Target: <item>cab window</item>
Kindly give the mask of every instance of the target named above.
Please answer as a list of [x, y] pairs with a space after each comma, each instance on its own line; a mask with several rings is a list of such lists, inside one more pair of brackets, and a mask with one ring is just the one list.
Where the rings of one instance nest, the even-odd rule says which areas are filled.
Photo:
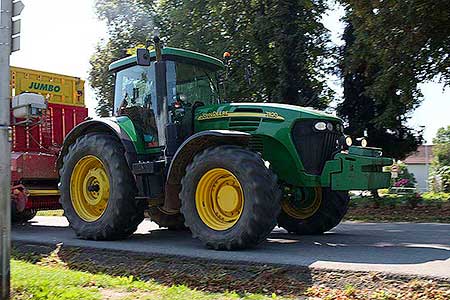
[[189, 106], [199, 102], [205, 105], [219, 103], [219, 98], [218, 83], [216, 71], [211, 71], [211, 70], [200, 66], [184, 63], [171, 61], [167, 63], [168, 93], [168, 98], [170, 102], [179, 101]]

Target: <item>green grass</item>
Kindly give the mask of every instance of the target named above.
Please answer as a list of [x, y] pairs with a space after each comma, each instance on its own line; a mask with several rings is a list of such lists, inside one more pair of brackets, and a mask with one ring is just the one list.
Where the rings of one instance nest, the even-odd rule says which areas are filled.
[[11, 264], [12, 286], [12, 299], [22, 300], [29, 299], [67, 300], [72, 299], [82, 300], [105, 299], [158, 299], [165, 300], [178, 299], [182, 300], [243, 299], [261, 300], [268, 299], [283, 299], [273, 295], [269, 297], [263, 295], [251, 294], [239, 295], [233, 292], [219, 293], [209, 293], [191, 289], [182, 285], [168, 287], [152, 281], [144, 282], [132, 277], [117, 277], [100, 274], [93, 274], [85, 272], [71, 270], [67, 268], [60, 262], [53, 263], [49, 265], [40, 265], [17, 260], [12, 260]]

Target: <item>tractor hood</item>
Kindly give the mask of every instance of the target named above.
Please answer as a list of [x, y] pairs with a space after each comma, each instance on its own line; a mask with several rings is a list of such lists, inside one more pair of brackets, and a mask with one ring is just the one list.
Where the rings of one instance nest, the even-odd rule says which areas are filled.
[[214, 119], [218, 119], [236, 116], [244, 117], [247, 116], [261, 117], [264, 119], [269, 119], [288, 120], [293, 121], [297, 119], [320, 119], [343, 122], [337, 117], [315, 109], [307, 107], [302, 107], [293, 105], [274, 103], [258, 103], [244, 102], [242, 103], [227, 103], [209, 106], [201, 107], [197, 110], [197, 116], [198, 120]]

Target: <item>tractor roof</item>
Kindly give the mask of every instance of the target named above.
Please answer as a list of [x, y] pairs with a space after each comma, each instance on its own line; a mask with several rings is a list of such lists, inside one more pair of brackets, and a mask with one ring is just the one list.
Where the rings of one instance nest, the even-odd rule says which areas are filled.
[[[162, 49], [163, 59], [174, 60], [180, 59], [189, 61], [194, 62], [198, 62], [207, 66], [214, 69], [224, 68], [224, 65], [222, 61], [214, 57], [192, 51], [176, 48], [166, 47]], [[121, 69], [137, 64], [137, 59], [136, 54], [119, 60], [112, 63], [109, 67], [110, 71]], [[150, 53], [151, 59], [156, 60], [156, 54], [153, 49]]]

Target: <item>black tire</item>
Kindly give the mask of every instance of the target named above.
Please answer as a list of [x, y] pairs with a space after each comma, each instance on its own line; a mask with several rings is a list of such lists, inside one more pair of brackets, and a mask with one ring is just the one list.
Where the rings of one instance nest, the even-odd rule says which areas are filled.
[[[278, 186], [276, 176], [268, 169], [260, 156], [254, 153], [239, 147], [227, 145], [209, 148], [195, 156], [191, 164], [187, 166], [185, 175], [182, 180], [182, 189], [180, 194], [181, 204], [181, 211], [185, 219], [185, 224], [191, 231], [194, 238], [199, 238], [207, 247], [219, 250], [229, 250], [253, 247], [264, 241], [276, 225], [276, 219], [280, 210], [280, 202], [281, 193]], [[225, 230], [214, 230], [203, 222], [197, 210], [195, 197], [198, 183], [205, 173], [216, 168], [225, 169], [233, 174], [241, 185], [244, 199], [243, 206], [240, 216], [232, 227]]]
[[339, 224], [347, 212], [350, 198], [347, 192], [333, 191], [329, 188], [321, 188], [322, 196], [322, 200], [320, 205], [316, 212], [311, 216], [305, 219], [301, 219], [294, 217], [290, 214], [286, 213], [283, 208], [278, 218], [278, 225], [291, 233], [302, 235], [311, 235], [322, 234], [325, 232], [330, 230]]
[[[60, 202], [64, 210], [65, 215], [78, 237], [85, 239], [100, 240], [113, 240], [125, 238], [132, 234], [137, 228], [144, 218], [145, 201], [136, 199], [136, 187], [134, 179], [124, 155], [124, 149], [121, 143], [114, 137], [104, 134], [95, 133], [79, 137], [74, 144], [69, 147], [69, 151], [63, 159], [63, 165], [60, 171], [60, 181], [59, 188], [61, 193]], [[110, 192], [106, 208], [100, 218], [94, 221], [89, 222], [80, 217], [74, 208], [71, 197], [70, 185], [72, 173], [76, 164], [84, 157], [90, 155], [94, 156], [100, 160], [105, 167], [109, 180]]]
[[151, 207], [148, 212], [151, 221], [155, 222], [160, 227], [164, 227], [169, 229], [170, 230], [176, 231], [187, 230], [186, 226], [184, 224], [184, 218], [182, 214], [180, 213], [169, 214], [157, 207]]
[[11, 203], [11, 219], [12, 223], [24, 223], [32, 219], [36, 216], [37, 212], [36, 210], [28, 209], [25, 210], [21, 212], [18, 212], [16, 209], [15, 203], [13, 200]]

